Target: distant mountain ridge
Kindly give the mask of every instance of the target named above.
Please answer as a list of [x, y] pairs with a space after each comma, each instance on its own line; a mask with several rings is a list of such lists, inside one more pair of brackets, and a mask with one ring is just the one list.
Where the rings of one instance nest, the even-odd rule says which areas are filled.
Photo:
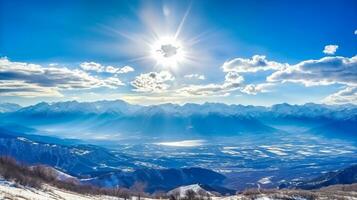
[[357, 106], [352, 104], [340, 105], [329, 105], [308, 103], [303, 105], [277, 104], [270, 107], [256, 106], [230, 105], [219, 103], [210, 103], [198, 104], [188, 103], [183, 105], [171, 104], [165, 104], [148, 106], [134, 105], [121, 100], [110, 101], [82, 102], [73, 101], [49, 103], [44, 102], [0, 114], [0, 124], [15, 124], [47, 131], [48, 129], [57, 131], [62, 135], [66, 134], [77, 135], [84, 132], [89, 133], [90, 138], [97, 138], [98, 134], [113, 135], [119, 133], [124, 137], [149, 136], [147, 137], [158, 136], [162, 138], [196, 138], [216, 136], [232, 136], [249, 133], [268, 133], [279, 132], [279, 126], [290, 126], [294, 125], [303, 127], [307, 130], [311, 129], [320, 133], [329, 132], [328, 125], [331, 124], [344, 122], [345, 132], [338, 129], [336, 135], [356, 135], [355, 128], [348, 128], [357, 122]]
[[14, 112], [22, 108], [20, 105], [12, 103], [0, 103], [0, 113], [13, 112]]
[[6, 103], [0, 104], [0, 107], [13, 107], [13, 109], [4, 110], [3, 112], [15, 112], [25, 114], [54, 113], [71, 113], [78, 112], [90, 114], [108, 114], [112, 113], [128, 115], [136, 115], [143, 113], [154, 115], [154, 114], [161, 113], [184, 115], [218, 113], [225, 115], [248, 115], [254, 117], [260, 117], [266, 115], [274, 114], [276, 116], [314, 117], [345, 118], [356, 117], [357, 113], [357, 105], [352, 104], [332, 105], [309, 103], [301, 105], [292, 105], [285, 103], [273, 105], [269, 107], [248, 105], [216, 103], [208, 103], [200, 104], [188, 103], [181, 105], [168, 103], [148, 106], [145, 106], [130, 104], [122, 100], [117, 100], [111, 101], [103, 100], [105, 101], [86, 102], [70, 101], [49, 103], [43, 102], [33, 105], [25, 107], [22, 107], [16, 104]]

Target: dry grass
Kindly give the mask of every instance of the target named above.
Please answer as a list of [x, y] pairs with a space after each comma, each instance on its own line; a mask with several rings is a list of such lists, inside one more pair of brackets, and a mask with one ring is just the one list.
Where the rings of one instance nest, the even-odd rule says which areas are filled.
[[4, 156], [0, 158], [0, 176], [7, 180], [13, 181], [21, 185], [39, 189], [42, 189], [43, 184], [47, 184], [62, 189], [82, 194], [103, 195], [114, 196], [126, 199], [135, 194], [129, 190], [125, 188], [100, 188], [95, 186], [89, 185], [81, 185], [78, 181], [74, 179], [70, 179], [63, 181], [57, 179], [55, 171], [48, 167], [41, 165], [30, 167], [19, 163], [11, 157]]
[[285, 189], [281, 190], [273, 189], [250, 189], [246, 190], [241, 193], [242, 199], [247, 200], [252, 200], [256, 199], [260, 197], [269, 197], [273, 199], [282, 200], [293, 200], [299, 198], [310, 200], [317, 200], [321, 199], [334, 200], [340, 200], [357, 199], [357, 184], [350, 185], [339, 185], [331, 186], [316, 190], [295, 190]]

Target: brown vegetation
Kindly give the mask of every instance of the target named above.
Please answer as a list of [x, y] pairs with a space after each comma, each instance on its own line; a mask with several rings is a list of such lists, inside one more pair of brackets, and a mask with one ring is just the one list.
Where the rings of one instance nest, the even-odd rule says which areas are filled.
[[207, 193], [203, 191], [196, 192], [192, 190], [187, 190], [184, 197], [180, 197], [180, 194], [178, 193], [171, 194], [169, 197], [169, 200], [211, 200], [211, 196]]
[[51, 185], [58, 188], [67, 190], [83, 194], [104, 195], [115, 196], [120, 197], [124, 199], [129, 199], [133, 194], [131, 191], [125, 188], [100, 188], [95, 186], [89, 185], [81, 185], [78, 181], [74, 179], [70, 179], [62, 181], [57, 179], [57, 173], [51, 168], [41, 165], [30, 167], [19, 163], [11, 157], [3, 156], [0, 159], [0, 176], [7, 180], [13, 181], [21, 185], [36, 188], [41, 188], [45, 184]]
[[[0, 156], [0, 176], [7, 180], [13, 181], [21, 185], [36, 188], [41, 188], [45, 184], [51, 185], [58, 188], [83, 194], [98, 195], [104, 195], [120, 197], [126, 200], [130, 199], [133, 196], [137, 196], [138, 200], [142, 197], [149, 197], [149, 195], [145, 193], [146, 184], [137, 181], [130, 189], [118, 187], [116, 188], [102, 188], [91, 185], [84, 185], [79, 183], [77, 179], [71, 178], [64, 180], [59, 180], [57, 172], [51, 168], [43, 165], [39, 165], [30, 167], [20, 163], [10, 157]], [[274, 199], [289, 200], [300, 198], [309, 200], [322, 199], [331, 199], [342, 200], [346, 199], [357, 198], [357, 184], [350, 185], [335, 185], [316, 190], [294, 190], [262, 189], [249, 189], [237, 194], [243, 199], [249, 200], [258, 198], [263, 196], [270, 197]], [[171, 200], [210, 200], [211, 198], [208, 193], [203, 192], [205, 191], [197, 192], [192, 190], [188, 190], [185, 195], [185, 197], [181, 197], [179, 193], [172, 194], [168, 197], [164, 191], [158, 191], [150, 196], [157, 198], [167, 198]]]
[[326, 187], [321, 189], [313, 190], [301, 190], [285, 189], [281, 190], [275, 189], [248, 189], [238, 194], [243, 196], [242, 200], [243, 199], [249, 200], [253, 200], [263, 196], [272, 198], [273, 199], [286, 200], [303, 199], [310, 200], [325, 199], [344, 200], [357, 198], [357, 184], [353, 184], [351, 185], [337, 185]]

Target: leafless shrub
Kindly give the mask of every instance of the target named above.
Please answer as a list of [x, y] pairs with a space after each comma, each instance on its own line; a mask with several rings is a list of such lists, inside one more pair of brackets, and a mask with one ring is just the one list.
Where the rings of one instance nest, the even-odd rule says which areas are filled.
[[185, 194], [186, 200], [195, 200], [196, 196], [197, 195], [195, 191], [191, 190], [187, 190]]
[[168, 197], [170, 198], [168, 199], [173, 200], [179, 200], [180, 198], [180, 193], [177, 191], [176, 191]]
[[[101, 195], [107, 195], [120, 197], [125, 199], [129, 199], [134, 193], [125, 188], [101, 188], [91, 185], [84, 185], [79, 183], [76, 179], [58, 180], [57, 177], [57, 172], [51, 168], [43, 165], [41, 165], [30, 167], [24, 165], [17, 162], [13, 158], [5, 156], [1, 156], [0, 159], [0, 175], [4, 178], [15, 182], [21, 185], [28, 186], [35, 188], [40, 188], [44, 184], [48, 184], [56, 187], [62, 189], [84, 194]], [[139, 186], [136, 187], [139, 188]]]
[[246, 196], [250, 196], [257, 195], [261, 194], [261, 191], [259, 189], [255, 188], [249, 188], [251, 189], [247, 189], [242, 192], [242, 195]]
[[155, 198], [156, 199], [168, 199], [169, 197], [166, 193], [165, 191], [157, 190], [159, 191], [155, 191], [152, 195], [151, 193], [151, 197]]
[[14, 181], [15, 182], [25, 186], [28, 186], [36, 188], [40, 188], [41, 186], [41, 181], [39, 177], [35, 176], [33, 172], [30, 169], [23, 165], [18, 164], [13, 158], [5, 156], [6, 157], [0, 157], [0, 175], [2, 175], [5, 179]]
[[146, 183], [140, 182], [135, 182], [130, 188], [130, 189], [138, 198], [138, 200], [140, 200], [142, 196], [147, 196], [144, 191], [145, 191], [146, 185], [147, 187]]

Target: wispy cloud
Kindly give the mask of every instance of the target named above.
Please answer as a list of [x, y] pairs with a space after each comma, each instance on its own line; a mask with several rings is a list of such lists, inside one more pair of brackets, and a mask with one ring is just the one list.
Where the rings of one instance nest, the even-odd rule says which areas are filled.
[[345, 88], [337, 92], [326, 97], [323, 101], [324, 102], [330, 104], [338, 104], [353, 103], [357, 103], [357, 85], [356, 87], [352, 86], [348, 86], [350, 87], [345, 87]]
[[203, 85], [191, 85], [183, 87], [178, 90], [178, 92], [184, 95], [190, 96], [191, 95], [198, 95], [202, 96], [209, 95], [226, 94], [231, 91], [237, 90], [241, 87], [244, 80], [243, 76], [242, 76], [236, 72], [228, 72], [225, 77], [225, 81], [221, 84], [212, 83]]
[[205, 80], [205, 76], [201, 74], [188, 74], [184, 76], [185, 78], [194, 79]]
[[84, 62], [80, 64], [80, 66], [81, 68], [86, 71], [94, 71], [100, 73], [105, 72], [115, 74], [122, 74], [131, 72], [135, 71], [133, 67], [129, 66], [120, 67], [110, 66], [104, 66], [101, 64], [94, 62]]

